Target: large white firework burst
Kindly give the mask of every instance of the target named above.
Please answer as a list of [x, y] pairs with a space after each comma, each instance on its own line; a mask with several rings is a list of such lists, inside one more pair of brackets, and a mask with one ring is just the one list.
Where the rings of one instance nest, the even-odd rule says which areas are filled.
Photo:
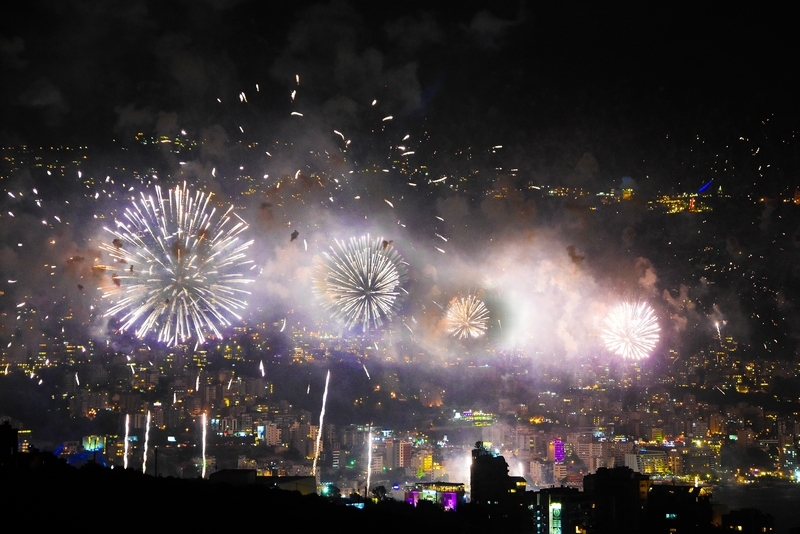
[[141, 198], [126, 210], [114, 229], [104, 228], [115, 237], [111, 244], [100, 245], [114, 260], [112, 284], [104, 289], [104, 297], [113, 303], [103, 315], [120, 316], [120, 331], [134, 329], [137, 336], [144, 339], [149, 333], [157, 334], [158, 341], [173, 345], [194, 338], [202, 344], [209, 333], [222, 338], [219, 328], [230, 325], [230, 317], [241, 318], [238, 312], [245, 308], [247, 291], [242, 288], [252, 281], [244, 275], [254, 264], [245, 254], [253, 241], [243, 241], [241, 234], [249, 227], [230, 207], [221, 216], [210, 204], [211, 194], [189, 191], [185, 183], [171, 190], [164, 196], [160, 187], [155, 186], [155, 197], [141, 193]]
[[660, 330], [654, 310], [646, 302], [623, 302], [613, 308], [604, 321], [604, 330], [601, 336], [608, 350], [627, 359], [642, 359], [648, 357], [658, 341]]
[[370, 327], [380, 327], [385, 319], [390, 320], [397, 310], [401, 296], [405, 293], [403, 286], [407, 279], [407, 271], [406, 264], [391, 243], [380, 238], [373, 240], [368, 235], [357, 238], [353, 237], [348, 242], [335, 240], [336, 247], [330, 247], [330, 252], [324, 252], [318, 266], [318, 274], [314, 281], [314, 290], [324, 307], [331, 311], [333, 318], [342, 321], [349, 329], [359, 324], [364, 332]]
[[460, 339], [471, 338], [478, 338], [482, 336], [486, 333], [489, 316], [489, 312], [483, 301], [471, 294], [466, 297], [459, 297], [452, 300], [449, 305], [445, 313], [446, 331], [452, 336]]

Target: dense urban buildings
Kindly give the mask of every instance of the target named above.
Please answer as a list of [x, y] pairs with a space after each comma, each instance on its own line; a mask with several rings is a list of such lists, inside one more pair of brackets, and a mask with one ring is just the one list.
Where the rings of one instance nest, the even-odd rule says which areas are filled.
[[[655, 483], [691, 487], [797, 480], [798, 417], [795, 384], [800, 370], [797, 358], [773, 357], [741, 343], [718, 324], [704, 344], [664, 349], [660, 361], [618, 362], [594, 352], [571, 371], [522, 349], [511, 352], [494, 350], [479, 341], [432, 350], [410, 344], [390, 352], [371, 341], [376, 334], [343, 331], [335, 321], [308, 321], [303, 314], [255, 324], [247, 318], [230, 330], [229, 339], [199, 347], [181, 344], [171, 347], [125, 341], [127, 348], [117, 351], [108, 343], [100, 345], [74, 327], [71, 310], [56, 320], [62, 331], [41, 330], [38, 340], [27, 336], [22, 344], [12, 343], [1, 349], [6, 381], [22, 381], [66, 427], [106, 430], [92, 441], [74, 433], [31, 432], [29, 421], [9, 419], [18, 434], [18, 451], [33, 446], [54, 452], [76, 464], [100, 460], [106, 465], [143, 467], [145, 441], [150, 438], [147, 472], [162, 476], [193, 477], [228, 469], [249, 469], [260, 476], [312, 476], [312, 460], [319, 451], [318, 481], [344, 495], [368, 495], [379, 486], [399, 500], [452, 499], [441, 495], [470, 495], [476, 461], [501, 462], [514, 489], [543, 489], [537, 504], [525, 503], [543, 519], [560, 502], [564, 523], [599, 524], [600, 518], [585, 519], [583, 509], [589, 494], [585, 478], [624, 468]], [[29, 167], [56, 167], [59, 151], [7, 147], [8, 177]], [[320, 449], [316, 451], [321, 372], [333, 368], [333, 401], [337, 406], [321, 430]], [[730, 198], [719, 191], [688, 197], [702, 199], [706, 210], [746, 200]], [[473, 393], [503, 377], [515, 377], [518, 386], [481, 398]], [[632, 201], [631, 193], [593, 195], [587, 209]], [[662, 198], [641, 206], [655, 218], [679, 216]], [[567, 195], [589, 196], [585, 193], [550, 188], [540, 194], [545, 206]], [[84, 148], [83, 155], [62, 165], [66, 177], [74, 174], [92, 153]], [[37, 310], [25, 307], [17, 320], [37, 331]], [[201, 456], [202, 415], [207, 413], [208, 455]], [[450, 491], [448, 484], [466, 484], [466, 493]], [[390, 323], [381, 334], [392, 336], [399, 325]], [[349, 384], [345, 391], [336, 386], [343, 375]], [[420, 383], [419, 370], [427, 369], [429, 379]], [[714, 264], [707, 264], [706, 275], [713, 281]], [[490, 326], [490, 336], [500, 337], [499, 326]], [[488, 189], [486, 195], [503, 196], [506, 192]], [[475, 440], [483, 442], [486, 448], [470, 449]], [[691, 213], [697, 202], [685, 206]]]

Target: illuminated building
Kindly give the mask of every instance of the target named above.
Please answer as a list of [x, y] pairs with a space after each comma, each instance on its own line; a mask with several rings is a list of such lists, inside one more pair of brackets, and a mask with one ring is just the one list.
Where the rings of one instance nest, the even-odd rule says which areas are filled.
[[431, 483], [417, 483], [405, 489], [405, 501], [410, 504], [416, 506], [419, 500], [425, 500], [437, 503], [443, 506], [445, 510], [456, 510], [458, 503], [465, 501], [465, 487], [463, 483], [455, 483], [433, 482]]
[[625, 466], [638, 473], [657, 475], [666, 475], [670, 473], [669, 468], [669, 464], [667, 460], [667, 456], [665, 451], [654, 451], [644, 450], [637, 453], [625, 455]]
[[31, 438], [32, 431], [29, 429], [19, 429], [18, 432], [19, 452], [25, 453], [32, 451]]
[[565, 458], [565, 451], [564, 442], [560, 439], [553, 439], [548, 445], [548, 460], [552, 462], [563, 463]]
[[667, 452], [668, 470], [675, 476], [681, 476], [683, 473], [683, 459], [681, 453], [676, 449], [672, 449]]
[[562, 534], [578, 532], [586, 532], [591, 520], [591, 514], [594, 508], [591, 500], [587, 494], [579, 492], [577, 488], [559, 487], [543, 489], [535, 493], [535, 500], [533, 506], [534, 533], [539, 534]]
[[84, 450], [88, 452], [100, 451], [104, 451], [106, 447], [106, 438], [103, 436], [91, 435], [89, 436], [84, 436], [82, 439], [82, 445]]
[[797, 468], [797, 450], [790, 444], [788, 444], [779, 449], [779, 453], [780, 469], [791, 476], [794, 474]]
[[553, 471], [553, 483], [559, 484], [566, 479], [568, 473], [567, 466], [563, 463], [556, 463], [552, 465]]
[[266, 445], [271, 446], [280, 445], [282, 442], [282, 429], [274, 423], [269, 423], [265, 429], [265, 437]]
[[[538, 460], [532, 460], [530, 463], [530, 476], [534, 486], [543, 486], [549, 483], [552, 478], [552, 464], [547, 464]], [[550, 466], [550, 472], [548, 472], [547, 466]]]
[[412, 443], [407, 440], [396, 440], [396, 439], [386, 444], [386, 466], [392, 469], [395, 469], [409, 466], [411, 462], [412, 452]]
[[685, 451], [682, 457], [683, 461], [683, 475], [699, 475], [703, 476], [711, 474], [717, 468], [717, 453], [713, 450], [709, 448], [694, 448]]
[[461, 413], [455, 413], [453, 420], [460, 421], [471, 422], [475, 426], [484, 426], [491, 425], [495, 418], [494, 414], [483, 412], [479, 410], [476, 411], [468, 410]]

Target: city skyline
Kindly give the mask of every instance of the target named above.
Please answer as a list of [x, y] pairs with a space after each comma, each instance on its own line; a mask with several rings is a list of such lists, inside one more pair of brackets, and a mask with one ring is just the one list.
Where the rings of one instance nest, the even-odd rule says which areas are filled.
[[[300, 454], [296, 466], [304, 475], [327, 370], [332, 372], [322, 451], [342, 450], [365, 423], [388, 431], [375, 442], [377, 462], [394, 461], [386, 443], [419, 432], [413, 455], [430, 473], [458, 471], [443, 458], [481, 439], [521, 465], [519, 475], [541, 487], [569, 480], [567, 463], [549, 458], [544, 443], [564, 440], [582, 477], [616, 461], [639, 471], [654, 463], [667, 465], [667, 448], [680, 449], [685, 465], [706, 467], [713, 480], [737, 480], [730, 470], [750, 448], [764, 452], [781, 478], [793, 474], [797, 440], [800, 243], [797, 84], [788, 67], [799, 55], [787, 17], [770, 10], [627, 11], [599, 6], [466, 3], [456, 10], [416, 3], [384, 9], [355, 2], [307, 2], [278, 6], [243, 0], [191, 3], [28, 3], [20, 16], [0, 22], [0, 112], [5, 117], [0, 129], [0, 360], [7, 385], [0, 413], [53, 440], [89, 430], [118, 438], [127, 414], [165, 449], [168, 435], [196, 447], [199, 417], [207, 415], [216, 446], [242, 428], [236, 447], [265, 445], [257, 427], [275, 426], [271, 454]], [[653, 457], [632, 458], [588, 445], [623, 441], [653, 448]], [[158, 212], [197, 214], [198, 224], [171, 227]], [[642, 317], [648, 322], [633, 345], [627, 337]], [[482, 409], [491, 424], [462, 424]], [[586, 426], [599, 430], [589, 439], [567, 436]], [[225, 222], [203, 227], [212, 210]], [[230, 245], [224, 256], [213, 252], [218, 241]], [[202, 210], [178, 199], [206, 200]], [[332, 457], [324, 458], [324, 475], [331, 477]]]

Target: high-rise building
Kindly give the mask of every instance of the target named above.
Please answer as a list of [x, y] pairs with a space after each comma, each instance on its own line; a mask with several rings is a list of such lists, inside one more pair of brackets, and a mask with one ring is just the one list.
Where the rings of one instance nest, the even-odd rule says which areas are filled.
[[588, 495], [575, 488], [561, 487], [543, 489], [536, 493], [533, 508], [534, 532], [538, 534], [548, 534], [556, 532], [587, 532], [587, 528], [591, 523], [591, 514], [593, 510], [592, 502]]
[[266, 445], [270, 446], [281, 445], [282, 443], [282, 430], [279, 426], [274, 423], [269, 423], [265, 429], [265, 439]]
[[527, 483], [523, 477], [513, 477], [508, 475], [508, 465], [503, 456], [493, 454], [484, 447], [483, 442], [477, 442], [472, 452], [471, 479], [471, 502], [483, 505], [504, 505], [521, 502], [525, 491]]
[[627, 467], [617, 467], [612, 469], [600, 468], [595, 474], [584, 476], [584, 491], [592, 500], [595, 506], [593, 521], [598, 532], [633, 533], [643, 532], [644, 520], [643, 511], [647, 503], [648, 491], [652, 484], [649, 476], [635, 472]]
[[410, 465], [412, 452], [412, 443], [407, 440], [396, 440], [396, 439], [386, 444], [386, 467], [393, 469], [407, 467]]
[[564, 442], [560, 439], [556, 438], [556, 439], [551, 440], [548, 446], [548, 460], [552, 462], [563, 463], [565, 458], [565, 449]]
[[666, 475], [670, 473], [669, 468], [669, 464], [667, 460], [667, 455], [665, 451], [642, 450], [638, 452], [630, 454], [626, 454], [625, 459], [625, 466], [637, 473], [660, 475]]

